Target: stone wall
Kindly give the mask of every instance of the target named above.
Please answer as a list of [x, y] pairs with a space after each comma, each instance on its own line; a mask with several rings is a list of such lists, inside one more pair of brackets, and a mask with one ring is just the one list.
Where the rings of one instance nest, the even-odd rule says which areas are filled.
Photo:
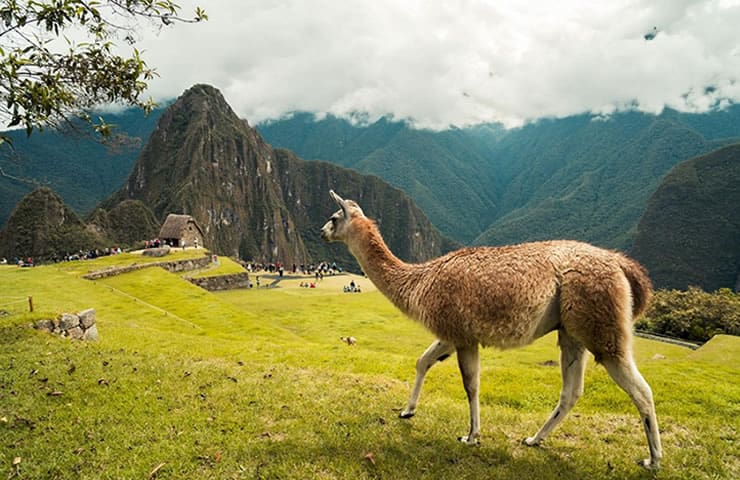
[[192, 270], [206, 268], [211, 264], [213, 258], [209, 255], [206, 256], [188, 260], [183, 260], [157, 263], [157, 265], [171, 272], [189, 271]]
[[185, 260], [156, 262], [152, 263], [134, 264], [120, 267], [116, 267], [89, 273], [82, 277], [89, 280], [95, 280], [125, 273], [151, 267], [161, 267], [171, 272], [187, 271], [204, 268], [211, 264], [212, 259], [210, 255], [197, 258]]
[[98, 340], [99, 335], [96, 323], [96, 314], [94, 309], [90, 308], [74, 314], [64, 313], [53, 319], [43, 319], [38, 321], [34, 324], [34, 328], [47, 331], [64, 337], [82, 340]]
[[247, 272], [241, 273], [208, 277], [192, 278], [187, 278], [188, 281], [206, 290], [210, 291], [227, 290], [243, 288], [249, 288], [249, 276]]

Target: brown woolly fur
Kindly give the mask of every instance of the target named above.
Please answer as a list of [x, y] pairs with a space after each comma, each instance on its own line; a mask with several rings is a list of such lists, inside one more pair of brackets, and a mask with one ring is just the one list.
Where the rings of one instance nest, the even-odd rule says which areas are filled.
[[409, 404], [400, 416], [407, 418], [413, 415], [425, 375], [434, 363], [456, 351], [470, 405], [471, 423], [470, 435], [460, 438], [467, 443], [475, 443], [479, 435], [478, 404], [478, 345], [492, 346], [504, 349], [523, 346], [551, 331], [558, 330], [563, 384], [560, 403], [538, 434], [525, 440], [528, 445], [538, 444], [562, 419], [582, 393], [586, 348], [602, 363], [615, 381], [628, 393], [639, 410], [648, 439], [651, 456], [641, 464], [650, 469], [657, 469], [662, 455], [651, 390], [638, 371], [632, 356], [632, 328], [635, 318], [646, 309], [652, 295], [651, 282], [642, 266], [618, 252], [603, 249], [581, 242], [564, 240], [528, 243], [513, 246], [464, 248], [420, 264], [409, 264], [398, 259], [387, 247], [375, 222], [367, 218], [356, 203], [329, 192], [341, 208], [324, 226], [320, 233], [326, 241], [344, 241], [374, 285], [402, 311], [425, 326], [438, 337], [417, 362], [417, 376]]
[[[509, 348], [527, 345], [539, 336], [562, 326], [594, 353], [620, 356], [628, 350], [633, 319], [632, 298], [640, 299], [633, 309], [641, 312], [645, 307], [643, 300], [650, 296], [649, 281], [641, 268], [629, 268], [637, 265], [620, 254], [575, 241], [551, 241], [500, 247], [465, 248], [421, 264], [407, 264], [399, 260], [388, 250], [374, 222], [362, 216], [352, 223], [352, 239], [363, 238], [363, 242], [350, 241], [349, 247], [375, 285], [402, 311], [423, 324], [439, 338], [455, 345], [481, 345]], [[633, 291], [631, 285], [640, 287], [638, 294]]]

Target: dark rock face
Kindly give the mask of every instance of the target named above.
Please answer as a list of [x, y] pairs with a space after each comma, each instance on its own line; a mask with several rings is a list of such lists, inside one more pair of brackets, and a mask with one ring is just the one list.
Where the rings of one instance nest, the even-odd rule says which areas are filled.
[[417, 262], [438, 255], [451, 245], [431, 224], [426, 217], [405, 194], [373, 176], [367, 176], [322, 162], [305, 162], [286, 150], [274, 150], [246, 121], [238, 118], [218, 90], [206, 85], [196, 85], [184, 93], [163, 115], [136, 163], [125, 187], [103, 203], [103, 208], [111, 209], [124, 200], [139, 200], [152, 209], [155, 216], [161, 219], [171, 212], [192, 215], [203, 229], [205, 246], [217, 253], [261, 262], [308, 263], [335, 259], [349, 265], [355, 263], [344, 248], [322, 244], [317, 231], [336, 209], [327, 193], [331, 188], [360, 203], [367, 215], [377, 219], [390, 246], [401, 258]]

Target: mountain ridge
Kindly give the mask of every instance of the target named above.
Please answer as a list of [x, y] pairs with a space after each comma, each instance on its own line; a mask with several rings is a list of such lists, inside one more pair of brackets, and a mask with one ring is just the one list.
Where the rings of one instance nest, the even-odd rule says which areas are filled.
[[[573, 238], [624, 250], [629, 249], [640, 217], [650, 195], [670, 168], [679, 162], [740, 139], [740, 105], [734, 105], [725, 110], [702, 115], [681, 113], [668, 110], [657, 116], [627, 111], [603, 118], [586, 114], [558, 119], [544, 119], [509, 131], [496, 124], [437, 132], [410, 130], [402, 123], [382, 119], [372, 125], [359, 127], [345, 120], [327, 116], [319, 120], [306, 113], [256, 126], [271, 144], [288, 148], [309, 159], [323, 159], [378, 175], [410, 194], [443, 232], [464, 243], [494, 245], [553, 238]], [[377, 142], [374, 150], [363, 143], [363, 133], [373, 135]], [[425, 143], [423, 148], [415, 147], [412, 138]], [[383, 136], [382, 131], [392, 131], [392, 135]]]
[[[329, 116], [319, 120], [312, 115], [297, 113], [290, 118], [257, 125], [254, 133], [243, 133], [242, 145], [250, 144], [249, 135], [259, 135], [265, 146], [255, 149], [274, 154], [272, 161], [277, 173], [300, 171], [325, 189], [336, 188], [345, 198], [363, 194], [359, 184], [354, 192], [343, 191], [336, 178], [345, 179], [346, 172], [329, 169], [328, 164], [378, 176], [409, 194], [440, 230], [463, 244], [506, 244], [538, 239], [569, 238], [588, 241], [605, 247], [630, 250], [648, 201], [671, 169], [682, 162], [736, 142], [740, 137], [740, 105], [732, 105], [725, 109], [705, 114], [689, 114], [666, 110], [658, 116], [626, 111], [604, 118], [585, 114], [559, 119], [544, 119], [510, 131], [496, 124], [437, 132], [409, 129], [408, 125], [385, 118], [372, 123], [358, 124]], [[292, 181], [271, 175], [267, 216], [250, 218], [255, 232], [267, 222], [274, 231], [246, 237], [244, 251], [275, 240], [275, 225], [285, 223], [283, 238], [293, 229], [305, 231], [314, 227], [303, 219], [306, 214], [290, 204], [296, 189]], [[167, 208], [187, 209], [187, 199], [205, 188], [207, 178], [196, 172], [213, 170], [206, 162], [197, 167], [184, 160], [170, 169], [187, 183], [161, 177], [162, 195], [149, 200], [163, 212]], [[68, 194], [82, 198], [79, 183], [85, 184], [84, 197], [93, 198], [104, 184], [84, 172], [96, 163], [96, 156], [88, 157], [85, 148], [63, 147], [80, 155], [76, 165], [58, 164], [49, 180], [77, 186]], [[0, 220], [9, 214], [14, 198], [33, 187], [4, 177], [0, 179]], [[5, 174], [44, 183], [44, 168], [35, 168], [32, 154], [27, 162], [12, 162], [13, 171], [1, 157], [0, 166]], [[283, 148], [288, 148], [302, 158], [325, 165], [323, 174], [306, 166], [297, 166]], [[122, 184], [129, 180], [103, 166], [99, 175], [107, 175], [105, 185]], [[318, 211], [334, 209], [329, 200], [302, 193]], [[205, 159], [202, 144], [191, 144], [203, 135], [184, 136], [181, 142]], [[229, 121], [234, 132], [249, 123], [232, 116]], [[49, 149], [40, 165], [54, 164], [53, 149]], [[316, 249], [325, 247], [306, 236], [303, 247], [316, 242]], [[212, 212], [229, 222], [230, 212]], [[24, 142], [19, 143], [19, 154], [26, 155]], [[314, 224], [323, 222], [323, 218], [309, 217]], [[46, 139], [49, 132], [31, 137]], [[225, 189], [233, 179], [222, 179]], [[387, 212], [377, 211], [375, 217], [387, 216]], [[75, 210], [81, 202], [69, 201]], [[413, 226], [407, 231], [427, 231]], [[395, 205], [384, 204], [383, 208], [395, 209]], [[298, 240], [292, 243], [301, 252]], [[231, 147], [232, 153], [244, 148]], [[119, 160], [120, 171], [126, 160]], [[431, 243], [445, 242], [434, 238]]]
[[[333, 188], [364, 203], [367, 213], [376, 217], [401, 258], [418, 262], [440, 253], [453, 243], [443, 238], [417, 206], [401, 191], [393, 188], [377, 177], [364, 175], [327, 163], [306, 162], [288, 151], [272, 148], [248, 122], [238, 118], [219, 91], [207, 85], [196, 85], [189, 89], [163, 113], [123, 188], [100, 204], [103, 209], [110, 209], [124, 200], [139, 200], [150, 206], [156, 217], [162, 219], [169, 213], [191, 214], [203, 228], [207, 246], [222, 254], [265, 262], [301, 263], [340, 258], [347, 264], [355, 264], [347, 252], [316, 241], [319, 228], [335, 209], [328, 194], [329, 189]], [[418, 241], [415, 232], [420, 232], [424, 242]]]

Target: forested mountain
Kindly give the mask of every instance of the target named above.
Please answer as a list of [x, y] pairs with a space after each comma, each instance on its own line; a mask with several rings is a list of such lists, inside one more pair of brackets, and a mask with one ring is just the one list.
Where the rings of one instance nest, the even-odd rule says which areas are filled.
[[[544, 121], [509, 132], [492, 146], [489, 167], [500, 174], [504, 187], [500, 205], [500, 217], [475, 240], [480, 244], [502, 244], [520, 241], [553, 238], [574, 238], [613, 248], [628, 249], [632, 243], [634, 231], [648, 199], [668, 170], [681, 161], [712, 150], [727, 141], [705, 136], [670, 112], [657, 117], [632, 112], [617, 115], [609, 120], [595, 120], [587, 115], [556, 121]], [[735, 112], [735, 135], [740, 139], [740, 107]]]
[[318, 121], [310, 114], [300, 113], [284, 120], [258, 125], [258, 129], [271, 144], [289, 149], [303, 158], [324, 160], [362, 172], [375, 174], [408, 193], [419, 205], [441, 231], [463, 243], [469, 243], [496, 219], [499, 190], [496, 180], [489, 170], [479, 167], [487, 163], [485, 143], [474, 139], [466, 130], [453, 130], [438, 132], [411, 129], [406, 124], [382, 119], [367, 126], [356, 126], [345, 120], [330, 116]]
[[25, 260], [30, 257], [36, 260], [56, 258], [60, 259], [66, 254], [75, 253], [80, 249], [88, 249], [102, 246], [102, 241], [95, 233], [87, 229], [84, 223], [65, 203], [62, 198], [47, 187], [39, 187], [24, 197], [14, 208], [4, 228], [0, 230], [0, 255], [8, 260], [19, 259]]
[[650, 199], [646, 210], [639, 224], [632, 253], [650, 270], [652, 278], [656, 285], [664, 288], [685, 289], [690, 286], [698, 286], [709, 291], [724, 287], [737, 289], [740, 285], [740, 144], [734, 144], [702, 156], [679, 163], [666, 176]]
[[123, 188], [102, 203], [101, 209], [113, 212], [121, 202], [137, 200], [148, 206], [160, 221], [170, 213], [191, 214], [203, 228], [206, 246], [219, 253], [267, 262], [302, 263], [325, 260], [336, 260], [346, 265], [355, 263], [345, 247], [331, 246], [319, 241], [319, 229], [337, 208], [329, 196], [329, 189], [335, 189], [345, 197], [357, 200], [368, 215], [376, 219], [390, 246], [398, 256], [407, 260], [420, 261], [442, 253], [452, 246], [432, 225], [423, 213], [406, 194], [374, 176], [363, 175], [325, 162], [306, 162], [287, 151], [274, 149], [244, 120], [238, 118], [218, 90], [206, 85], [196, 85], [187, 91], [163, 113]]
[[40, 186], [47, 186], [62, 197], [78, 214], [83, 216], [90, 212], [99, 201], [121, 186], [161, 114], [161, 109], [155, 110], [146, 117], [141, 110], [131, 110], [105, 116], [106, 120], [115, 126], [116, 135], [107, 146], [93, 140], [89, 134], [75, 133], [64, 135], [54, 131], [35, 132], [30, 138], [21, 130], [5, 132], [13, 141], [13, 148], [0, 148], [0, 228], [4, 225], [12, 209], [28, 193]]
[[629, 248], [638, 222], [649, 197], [667, 171], [678, 162], [712, 150], [740, 138], [740, 104], [726, 110], [704, 114], [682, 114], [668, 110], [658, 116], [634, 112], [619, 113], [607, 118], [584, 115], [541, 121], [508, 131], [495, 124], [437, 132], [413, 130], [403, 123], [382, 119], [370, 125], [353, 125], [348, 121], [329, 116], [319, 120], [308, 114], [297, 114], [289, 118], [257, 126], [268, 142], [291, 149], [304, 158], [323, 159], [382, 177], [410, 194], [444, 233], [465, 243], [502, 244], [549, 238], [573, 238], [621, 249]]
[[366, 126], [355, 126], [345, 120], [329, 116], [319, 121], [309, 114], [297, 114], [290, 118], [257, 126], [259, 130], [272, 145], [286, 148], [307, 159], [321, 159], [362, 172], [375, 174], [408, 193], [419, 205], [441, 231], [463, 243], [469, 243], [494, 220], [498, 194], [494, 179], [477, 166], [485, 162], [483, 143], [473, 141], [464, 130], [437, 132], [410, 129], [406, 124], [383, 119]]
[[[319, 119], [301, 112], [285, 119], [256, 126], [271, 146], [288, 148], [303, 158], [325, 161], [360, 172], [374, 174], [407, 192], [443, 233], [462, 243], [499, 244], [546, 238], [574, 238], [625, 250], [629, 249], [648, 200], [668, 171], [678, 163], [740, 140], [740, 104], [725, 109], [704, 114], [684, 114], [668, 110], [657, 116], [634, 112], [617, 113], [607, 118], [584, 115], [540, 121], [511, 130], [493, 124], [438, 132], [411, 129], [406, 123], [383, 119], [373, 123], [355, 123], [329, 116]], [[109, 157], [102, 147], [67, 141], [49, 132], [32, 136], [30, 141], [16, 137], [16, 151], [22, 162], [1, 158], [0, 191], [0, 220], [6, 218], [19, 198], [45, 179], [80, 213], [85, 214], [94, 208], [93, 198], [100, 199], [124, 183], [133, 166], [135, 150], [117, 157]], [[273, 179], [281, 188], [273, 194], [289, 199], [292, 192], [284, 187], [292, 181], [290, 172], [300, 172], [311, 181], [319, 181], [309, 165], [295, 166], [286, 159], [279, 172], [287, 176]], [[112, 116], [108, 120], [145, 139], [160, 111], [147, 119], [129, 121], [141, 130], [131, 130], [124, 119]], [[184, 208], [187, 188], [166, 197], [171, 200], [151, 199], [162, 206]], [[266, 145], [259, 147], [272, 152], [273, 167], [292, 155]], [[197, 169], [184, 158], [173, 168], [186, 178]], [[152, 165], [169, 161], [174, 153], [163, 150], [149, 156]], [[303, 230], [313, 228], [291, 213], [292, 227]], [[198, 152], [191, 133], [180, 140]], [[350, 198], [352, 194], [337, 186], [340, 193]], [[203, 193], [203, 179], [199, 187], [189, 186]], [[163, 186], [172, 183], [163, 177]], [[167, 204], [174, 198], [184, 200]]]

